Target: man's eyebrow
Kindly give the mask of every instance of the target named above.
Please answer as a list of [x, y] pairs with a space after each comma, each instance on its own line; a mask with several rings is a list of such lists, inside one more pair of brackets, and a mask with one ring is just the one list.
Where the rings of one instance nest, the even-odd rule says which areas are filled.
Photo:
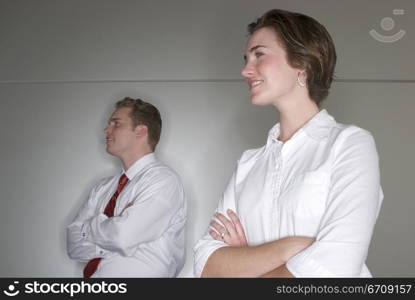
[[[251, 53], [259, 48], [264, 47], [262, 48], [266, 48], [266, 46], [264, 45], [258, 45], [251, 47], [248, 52]], [[248, 56], [244, 55], [244, 59], [246, 62], [247, 57]]]

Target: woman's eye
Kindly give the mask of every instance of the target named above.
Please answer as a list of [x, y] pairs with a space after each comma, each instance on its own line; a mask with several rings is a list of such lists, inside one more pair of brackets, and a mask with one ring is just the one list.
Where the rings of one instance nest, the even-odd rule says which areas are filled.
[[265, 55], [261, 52], [255, 52], [255, 56], [258, 58], [263, 55]]

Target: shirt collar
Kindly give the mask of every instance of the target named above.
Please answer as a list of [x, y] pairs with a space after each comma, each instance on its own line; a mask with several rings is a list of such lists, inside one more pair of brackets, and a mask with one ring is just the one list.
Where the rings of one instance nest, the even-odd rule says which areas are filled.
[[321, 140], [325, 138], [329, 135], [330, 131], [336, 124], [336, 122], [334, 118], [330, 115], [329, 116], [328, 112], [324, 109], [318, 113], [310, 120], [303, 126], [303, 130], [312, 138], [316, 140]]
[[[328, 136], [330, 129], [336, 125], [335, 119], [330, 115], [329, 116], [328, 112], [324, 109], [319, 112], [294, 134], [292, 138], [293, 138], [303, 131], [310, 137], [316, 140], [321, 140]], [[267, 144], [273, 141], [277, 141], [280, 134], [280, 123], [275, 124], [269, 132]]]
[[137, 161], [126, 170], [125, 171], [123, 167], [123, 172], [125, 173], [129, 180], [130, 180], [143, 169], [148, 165], [151, 163], [155, 162], [156, 160], [155, 154], [153, 152], [148, 154], [147, 154], [138, 159]]

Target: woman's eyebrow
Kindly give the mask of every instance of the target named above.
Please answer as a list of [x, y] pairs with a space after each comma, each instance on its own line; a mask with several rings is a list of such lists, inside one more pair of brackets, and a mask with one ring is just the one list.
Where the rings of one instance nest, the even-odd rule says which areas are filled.
[[[252, 47], [251, 47], [248, 52], [251, 53], [259, 48], [268, 48], [264, 45], [257, 45]], [[247, 57], [245, 54], [243, 57], [246, 62]]]
[[252, 49], [251, 47], [249, 51], [250, 53], [258, 49], [259, 48], [264, 47], [262, 48], [266, 48], [266, 46], [264, 45], [255, 45], [257, 46], [253, 46]]

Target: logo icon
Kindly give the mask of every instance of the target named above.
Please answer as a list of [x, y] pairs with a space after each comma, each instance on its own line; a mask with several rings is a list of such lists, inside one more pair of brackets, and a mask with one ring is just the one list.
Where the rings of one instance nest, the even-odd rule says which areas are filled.
[[18, 290], [14, 290], [16, 289], [15, 284], [16, 286], [19, 282], [18, 281], [14, 281], [14, 284], [11, 284], [8, 286], [8, 290], [4, 290], [3, 292], [8, 296], [15, 296], [19, 294], [21, 292]]
[[[406, 31], [401, 29], [399, 31], [392, 35], [384, 35], [379, 33], [374, 29], [373, 29], [369, 31], [369, 32], [372, 37], [378, 41], [384, 43], [393, 43], [401, 39], [406, 33]], [[380, 24], [381, 28], [385, 31], [391, 31], [395, 26], [395, 22], [392, 18], [388, 17], [384, 17], [381, 21]], [[393, 12], [394, 15], [404, 15], [404, 10], [402, 9], [394, 9]]]

